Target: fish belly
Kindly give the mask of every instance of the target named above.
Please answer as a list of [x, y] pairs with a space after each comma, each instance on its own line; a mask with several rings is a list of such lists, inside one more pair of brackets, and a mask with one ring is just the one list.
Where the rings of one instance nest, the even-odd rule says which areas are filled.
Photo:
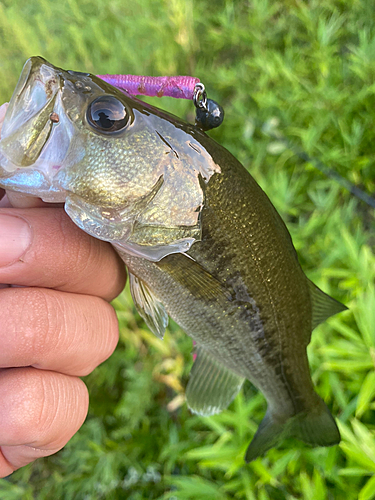
[[[222, 289], [214, 290], [211, 282], [200, 282], [201, 288], [192, 286], [191, 279], [195, 265], [194, 261], [183, 255], [170, 255], [159, 263], [155, 263], [119, 252], [130, 272], [145, 283], [163, 305], [170, 316], [198, 345], [203, 347], [218, 361], [234, 373], [251, 381], [266, 397], [269, 407], [281, 415], [294, 415], [297, 406], [301, 406], [312, 389], [312, 385], [309, 373], [305, 348], [300, 349], [301, 353], [294, 353], [301, 367], [297, 370], [288, 364], [288, 372], [301, 371], [303, 376], [299, 376], [299, 384], [291, 379], [291, 375], [286, 373], [285, 360], [282, 359], [278, 336], [266, 333], [256, 304], [233, 300]], [[301, 390], [304, 386], [307, 392], [301, 396]]]

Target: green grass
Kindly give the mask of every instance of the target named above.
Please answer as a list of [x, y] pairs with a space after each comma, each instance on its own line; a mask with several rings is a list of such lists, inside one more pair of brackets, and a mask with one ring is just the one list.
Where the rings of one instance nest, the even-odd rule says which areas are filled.
[[[249, 465], [243, 464], [242, 456], [265, 411], [265, 398], [248, 384], [226, 412], [209, 419], [190, 415], [185, 405], [180, 406], [191, 363], [191, 341], [172, 323], [163, 343], [151, 335], [137, 315], [127, 291], [114, 301], [120, 319], [121, 341], [114, 355], [86, 379], [91, 395], [90, 413], [83, 428], [59, 454], [32, 464], [0, 483], [0, 497], [8, 499], [144, 499], [369, 500], [375, 497], [375, 301], [374, 211], [315, 169], [314, 162], [320, 162], [370, 193], [375, 193], [374, 137], [375, 109], [375, 37], [374, 2], [364, 0], [288, 1], [254, 0], [248, 2], [175, 0], [93, 1], [3, 0], [0, 4], [0, 101], [8, 100], [26, 58], [37, 54], [64, 68], [97, 73], [190, 74], [204, 81], [209, 95], [224, 105], [226, 116], [223, 126], [209, 134], [240, 159], [268, 194], [289, 227], [305, 272], [318, 285], [351, 308], [315, 329], [309, 349], [310, 364], [316, 388], [338, 418], [343, 439], [340, 446], [329, 449], [310, 449], [292, 440]], [[166, 98], [150, 101], [192, 121], [193, 104]], [[308, 163], [297, 152], [310, 156]]]

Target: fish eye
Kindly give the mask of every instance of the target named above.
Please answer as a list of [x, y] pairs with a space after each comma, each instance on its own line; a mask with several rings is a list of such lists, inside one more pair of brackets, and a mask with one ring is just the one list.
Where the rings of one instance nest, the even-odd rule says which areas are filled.
[[129, 121], [129, 114], [124, 104], [119, 100], [113, 96], [102, 96], [97, 98], [89, 104], [86, 115], [88, 123], [96, 130], [101, 132], [108, 133], [117, 132], [125, 128]]

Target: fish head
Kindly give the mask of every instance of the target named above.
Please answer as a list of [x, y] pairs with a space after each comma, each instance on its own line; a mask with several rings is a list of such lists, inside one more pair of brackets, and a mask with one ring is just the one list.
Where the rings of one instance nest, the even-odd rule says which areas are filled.
[[156, 261], [171, 253], [188, 251], [192, 244], [201, 238], [200, 216], [204, 203], [204, 187], [214, 173], [220, 173], [220, 168], [199, 141], [204, 132], [121, 91], [91, 74], [64, 70], [54, 66], [40, 57], [32, 57], [26, 62], [8, 107], [2, 127], [0, 145], [0, 187], [37, 196], [48, 202], [65, 202], [65, 210], [75, 223], [88, 233], [132, 254]]

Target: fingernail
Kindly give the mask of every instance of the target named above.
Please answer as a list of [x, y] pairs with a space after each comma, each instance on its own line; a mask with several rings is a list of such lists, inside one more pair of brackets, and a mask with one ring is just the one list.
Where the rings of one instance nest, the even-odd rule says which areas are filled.
[[23, 219], [19, 217], [1, 214], [0, 217], [0, 267], [4, 267], [13, 263], [20, 259], [29, 247], [31, 242], [31, 230], [29, 224]]

